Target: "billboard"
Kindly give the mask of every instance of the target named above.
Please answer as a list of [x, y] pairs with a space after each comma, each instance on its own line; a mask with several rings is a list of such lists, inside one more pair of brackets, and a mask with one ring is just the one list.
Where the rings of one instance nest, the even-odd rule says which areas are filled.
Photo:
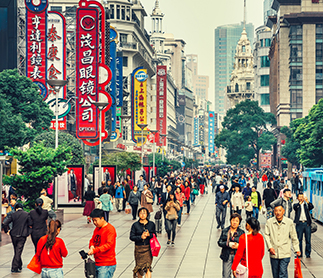
[[112, 74], [112, 78], [110, 84], [110, 94], [112, 98], [113, 104], [110, 109], [111, 111], [111, 132], [112, 130], [111, 136], [111, 140], [117, 139], [116, 130], [116, 120], [117, 96], [117, 87], [116, 83], [117, 81], [117, 77], [116, 75], [117, 71], [116, 54], [117, 54], [116, 50], [117, 46], [116, 45], [116, 41], [118, 34], [116, 30], [111, 26], [110, 27], [110, 66], [109, 64]]
[[199, 115], [199, 145], [205, 145], [204, 143], [205, 137], [205, 133], [204, 126], [205, 118], [204, 114], [200, 114], [202, 115]]
[[116, 101], [117, 107], [122, 107], [123, 105], [123, 53], [121, 52], [117, 52], [116, 63]]
[[140, 128], [137, 124], [147, 124], [147, 80], [148, 76], [147, 73], [147, 69], [143, 69], [143, 67], [139, 67], [132, 72], [132, 86], [131, 91], [132, 113], [132, 140], [140, 146], [145, 143], [148, 134], [147, 127], [144, 130], [143, 142], [141, 142], [141, 137], [142, 133]]
[[209, 113], [208, 122], [208, 142], [209, 140], [208, 147], [209, 151], [212, 155], [215, 151], [215, 146], [214, 142], [215, 136], [215, 113], [210, 111]]
[[199, 118], [196, 114], [196, 116], [194, 116], [194, 135], [193, 146], [199, 146]]
[[156, 121], [156, 127], [159, 132], [158, 131], [157, 140], [157, 146], [166, 146], [166, 138], [162, 138], [158, 135], [161, 134], [167, 134], [167, 67], [158, 65], [157, 68], [157, 84], [156, 88], [157, 90], [156, 94], [157, 98]]
[[[66, 27], [65, 18], [58, 12], [52, 11], [48, 12], [47, 26], [48, 30], [47, 31], [47, 68], [48, 80], [57, 79], [62, 80], [66, 80]], [[58, 122], [58, 130], [66, 130], [66, 116], [70, 110], [70, 103], [67, 104], [66, 97], [66, 91], [67, 89], [65, 85], [64, 87], [60, 89], [58, 97], [58, 104], [59, 109]], [[56, 97], [56, 93], [54, 89], [48, 85], [47, 88], [48, 94], [45, 100], [49, 107], [55, 115]], [[51, 128], [55, 130], [55, 117], [51, 122]]]
[[76, 95], [78, 98], [76, 104], [76, 136], [80, 139], [97, 139], [99, 135], [99, 123], [98, 110], [92, 102], [98, 101], [98, 80], [99, 58], [99, 16], [97, 8], [78, 8], [76, 16]]

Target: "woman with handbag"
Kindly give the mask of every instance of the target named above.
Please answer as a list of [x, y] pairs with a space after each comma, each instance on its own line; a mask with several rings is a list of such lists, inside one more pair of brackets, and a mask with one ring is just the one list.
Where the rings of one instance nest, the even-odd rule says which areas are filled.
[[64, 277], [63, 270], [62, 271], [63, 263], [63, 257], [66, 257], [68, 253], [64, 241], [60, 238], [57, 237], [61, 230], [61, 222], [58, 220], [53, 220], [49, 222], [48, 230], [48, 234], [42, 237], [38, 242], [36, 256], [38, 256], [41, 267], [42, 267], [41, 278], [60, 278]]
[[265, 249], [263, 236], [259, 233], [260, 229], [260, 223], [255, 217], [251, 217], [246, 220], [246, 228], [247, 232], [240, 237], [239, 242], [239, 246], [236, 254], [233, 261], [232, 268], [233, 273], [235, 277], [242, 278], [261, 278], [263, 274], [262, 260], [264, 256]]
[[170, 246], [170, 243], [174, 248], [175, 243], [174, 242], [176, 234], [176, 230], [178, 214], [178, 211], [180, 211], [180, 205], [178, 201], [177, 201], [173, 192], [169, 192], [168, 198], [166, 202], [165, 209], [167, 212], [165, 219], [166, 218], [165, 222], [166, 230], [168, 237], [167, 246]]
[[152, 266], [152, 257], [150, 245], [150, 239], [152, 239], [154, 234], [157, 237], [155, 229], [155, 224], [151, 221], [149, 221], [149, 212], [147, 208], [141, 207], [138, 212], [139, 220], [132, 225], [130, 233], [130, 240], [135, 242], [135, 252], [134, 250], [135, 260], [136, 264], [133, 270], [133, 278], [137, 277], [141, 278], [145, 275], [146, 278], [151, 278]]
[[153, 200], [153, 195], [148, 189], [148, 184], [145, 184], [144, 186], [144, 190], [142, 191], [141, 198], [141, 207], [146, 207], [149, 212], [149, 213], [153, 212], [153, 206], [152, 208]]
[[239, 226], [242, 219], [240, 215], [241, 214], [233, 213], [230, 218], [230, 226], [222, 230], [221, 236], [218, 241], [218, 244], [222, 249], [220, 257], [222, 259], [223, 263], [222, 278], [231, 278], [231, 268], [235, 254], [236, 254], [239, 244], [239, 238], [244, 232]]
[[185, 199], [185, 194], [184, 194], [182, 189], [181, 187], [177, 187], [175, 193], [176, 200], [179, 202], [180, 206], [180, 210], [178, 212], [178, 218], [177, 220], [179, 228], [181, 226], [181, 222], [183, 207]]

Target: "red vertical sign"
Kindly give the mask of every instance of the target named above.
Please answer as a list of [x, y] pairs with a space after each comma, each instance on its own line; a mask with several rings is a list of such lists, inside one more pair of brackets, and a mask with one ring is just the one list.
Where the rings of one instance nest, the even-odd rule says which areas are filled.
[[79, 139], [94, 139], [98, 138], [99, 134], [98, 110], [92, 102], [98, 101], [99, 97], [98, 86], [99, 50], [99, 31], [98, 10], [95, 8], [78, 8], [77, 11], [76, 44], [76, 97], [77, 95], [76, 116], [77, 120], [76, 129], [76, 134]]
[[[158, 65], [157, 68], [157, 94], [156, 92], [157, 98], [157, 106], [156, 113], [157, 111], [156, 120], [156, 128], [159, 132], [159, 134], [167, 134], [167, 67]], [[156, 143], [157, 141], [157, 146], [165, 146], [166, 144], [166, 138], [162, 138], [158, 135], [157, 134]]]

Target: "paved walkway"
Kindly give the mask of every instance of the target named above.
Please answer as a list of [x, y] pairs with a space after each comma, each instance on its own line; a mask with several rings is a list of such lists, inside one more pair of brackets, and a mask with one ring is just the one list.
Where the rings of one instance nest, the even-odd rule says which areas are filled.
[[[175, 240], [175, 247], [166, 247], [167, 237], [165, 231], [158, 237], [162, 247], [159, 257], [153, 259], [153, 277], [182, 278], [194, 277], [213, 278], [220, 278], [222, 271], [222, 262], [219, 257], [221, 249], [217, 246], [217, 241], [221, 232], [216, 229], [214, 194], [209, 194], [197, 198], [196, 202], [196, 206], [192, 206], [191, 215], [183, 215], [183, 220], [182, 227], [177, 229], [177, 236]], [[74, 220], [68, 222], [64, 224], [60, 237], [64, 239], [69, 253], [68, 257], [64, 261], [64, 269], [65, 277], [71, 277], [79, 278], [84, 277], [83, 263], [78, 253], [81, 249], [88, 250], [88, 243], [94, 228], [92, 224], [87, 225], [85, 217], [78, 217], [74, 215]], [[130, 228], [132, 224], [131, 215], [127, 215], [123, 213], [112, 212], [110, 215], [110, 220], [117, 230], [117, 269], [114, 277], [131, 278], [134, 265], [134, 255], [133, 257], [134, 244], [129, 239]], [[11, 260], [13, 255], [13, 249], [11, 244], [5, 244], [7, 235], [2, 234], [4, 240], [0, 249], [0, 277], [40, 277], [40, 275], [36, 275], [27, 269], [26, 266], [32, 257], [34, 248], [29, 237], [23, 253], [24, 266], [21, 274], [11, 274], [10, 271]], [[318, 278], [323, 277], [323, 259], [313, 250], [311, 259], [303, 259], [303, 278], [310, 278], [315, 277]], [[263, 278], [272, 277], [271, 272], [268, 252], [266, 252], [263, 262], [264, 270]], [[319, 229], [315, 236], [319, 242], [323, 242], [323, 227], [319, 226]], [[294, 277], [293, 270], [294, 265], [292, 261], [289, 266], [289, 277]], [[82, 211], [79, 209], [69, 209], [65, 211], [73, 213]], [[265, 218], [261, 215], [259, 219], [264, 229]], [[245, 223], [244, 221], [241, 226], [244, 227]]]

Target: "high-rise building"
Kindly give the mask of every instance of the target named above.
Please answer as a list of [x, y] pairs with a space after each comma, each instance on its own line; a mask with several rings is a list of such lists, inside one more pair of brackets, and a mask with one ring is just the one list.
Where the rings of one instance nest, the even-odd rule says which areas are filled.
[[[234, 58], [237, 44], [241, 36], [244, 26], [243, 22], [240, 24], [233, 24], [220, 26], [215, 29], [215, 98], [214, 102], [215, 112], [222, 115], [225, 114], [225, 92], [226, 86], [230, 84], [230, 80], [231, 74], [233, 70], [233, 66], [235, 61]], [[254, 24], [250, 23], [246, 25], [246, 31], [251, 45], [253, 45]]]
[[273, 9], [272, 8], [272, 4], [274, 0], [264, 0], [263, 5], [264, 21], [264, 23], [265, 25], [268, 19], [268, 17], [273, 16], [274, 16], [278, 13]]

